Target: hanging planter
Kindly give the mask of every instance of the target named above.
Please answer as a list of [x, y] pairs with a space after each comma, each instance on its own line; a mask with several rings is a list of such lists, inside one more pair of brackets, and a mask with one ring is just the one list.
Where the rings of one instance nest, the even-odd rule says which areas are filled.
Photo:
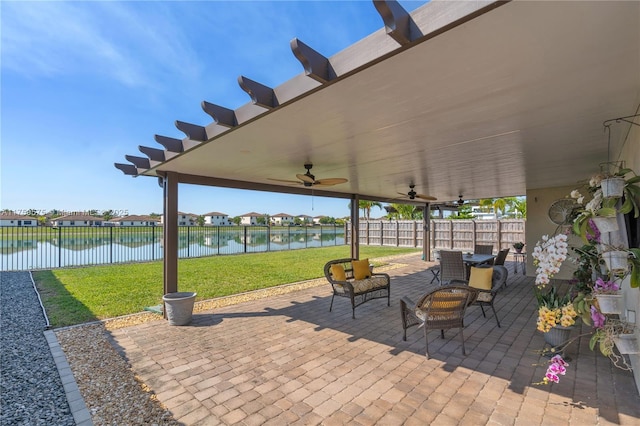
[[606, 265], [608, 270], [614, 275], [626, 273], [629, 269], [628, 258], [629, 253], [626, 251], [608, 251], [601, 254]]
[[591, 219], [595, 225], [601, 233], [617, 231], [619, 228], [617, 218], [616, 216], [596, 216]]
[[601, 181], [601, 185], [602, 193], [603, 197], [614, 197], [618, 198], [622, 196], [626, 182], [623, 177], [609, 177], [611, 178], [606, 178]]
[[638, 340], [634, 334], [620, 334], [617, 336], [613, 337], [614, 342], [616, 346], [621, 354], [636, 354], [640, 353], [640, 346]]
[[623, 302], [621, 294], [594, 294], [594, 296], [598, 302], [599, 309], [602, 314], [621, 314], [623, 309]]

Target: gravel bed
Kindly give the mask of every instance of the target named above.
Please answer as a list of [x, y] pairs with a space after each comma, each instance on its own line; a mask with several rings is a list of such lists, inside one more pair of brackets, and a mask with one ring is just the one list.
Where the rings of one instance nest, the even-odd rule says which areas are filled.
[[0, 272], [0, 425], [75, 425], [55, 362], [51, 354], [49, 346], [43, 333], [47, 325], [38, 297], [34, 289], [28, 272]]

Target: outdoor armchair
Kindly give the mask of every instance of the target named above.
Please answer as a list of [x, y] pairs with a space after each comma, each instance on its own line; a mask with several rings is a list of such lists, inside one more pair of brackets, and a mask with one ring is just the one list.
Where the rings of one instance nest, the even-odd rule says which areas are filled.
[[360, 305], [370, 300], [380, 298], [387, 298], [387, 306], [390, 306], [390, 278], [388, 274], [384, 273], [374, 273], [370, 270], [368, 259], [360, 260], [349, 258], [339, 259], [328, 261], [324, 267], [324, 273], [326, 278], [332, 286], [333, 292], [329, 311], [331, 312], [335, 296], [346, 298], [350, 300], [352, 311], [352, 318], [355, 319], [355, 308]]
[[469, 280], [455, 280], [451, 283], [458, 285], [465, 284], [473, 288], [478, 292], [477, 297], [473, 304], [480, 306], [484, 317], [486, 318], [484, 307], [491, 307], [495, 317], [498, 327], [501, 327], [494, 305], [497, 293], [505, 286], [508, 276], [508, 270], [503, 266], [500, 265], [496, 266], [490, 266], [472, 267]]
[[407, 329], [415, 325], [420, 325], [424, 327], [427, 359], [429, 358], [428, 341], [428, 331], [436, 329], [441, 330], [441, 338], [444, 338], [444, 330], [459, 328], [462, 345], [462, 354], [466, 355], [463, 332], [464, 324], [464, 317], [466, 309], [476, 299], [477, 291], [469, 286], [442, 286], [422, 296], [417, 303], [413, 303], [411, 299], [404, 295], [400, 302], [403, 331], [403, 340], [406, 341]]
[[454, 280], [466, 280], [466, 268], [461, 251], [450, 251], [440, 250], [440, 276], [439, 280], [441, 284], [447, 284]]

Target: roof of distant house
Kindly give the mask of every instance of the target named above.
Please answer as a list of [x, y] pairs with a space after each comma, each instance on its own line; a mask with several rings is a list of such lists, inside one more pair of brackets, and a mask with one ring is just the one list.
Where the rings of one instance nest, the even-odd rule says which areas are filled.
[[0, 212], [0, 220], [37, 220], [36, 218], [29, 216], [16, 214], [12, 212]]
[[225, 213], [217, 212], [208, 212], [210, 213], [206, 213], [202, 216], [229, 216]]
[[242, 215], [239, 217], [264, 217], [265, 215], [266, 214], [262, 214], [254, 212], [250, 212]]
[[88, 215], [76, 215], [70, 214], [72, 215], [65, 215], [50, 219], [53, 221], [104, 221], [103, 217], [99, 217]]
[[276, 214], [271, 216], [272, 217], [293, 217], [292, 215], [285, 213], [280, 213]]
[[111, 219], [110, 222], [131, 221], [150, 221], [159, 222], [159, 219], [150, 216], [144, 215], [128, 215], [130, 216], [125, 216]]

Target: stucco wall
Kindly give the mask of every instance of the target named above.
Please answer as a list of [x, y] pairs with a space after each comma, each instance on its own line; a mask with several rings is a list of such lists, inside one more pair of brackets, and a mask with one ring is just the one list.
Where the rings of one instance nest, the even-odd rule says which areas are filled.
[[[624, 141], [618, 160], [624, 160], [626, 167], [633, 169], [636, 173], [640, 174], [640, 126], [631, 125], [629, 137]], [[636, 338], [640, 340], [640, 288], [632, 289], [628, 286], [628, 279], [623, 286], [623, 290], [626, 310], [624, 314], [635, 316], [636, 330], [635, 329]], [[640, 355], [630, 355], [631, 362], [637, 387], [640, 393]], [[624, 126], [629, 129], [628, 125], [615, 124], [615, 126]], [[635, 122], [640, 122], [637, 117]]]
[[[562, 187], [527, 190], [527, 213], [526, 242], [527, 252], [530, 254], [541, 236], [545, 234], [553, 234], [558, 228], [548, 217], [548, 209], [553, 201], [568, 196], [572, 189], [576, 189], [576, 187]], [[619, 153], [612, 155], [612, 160], [623, 160], [626, 167], [633, 169], [636, 173], [640, 174], [640, 126], [631, 126], [627, 124], [617, 123], [612, 126], [625, 126], [622, 133], [620, 129], [615, 129], [618, 135], [623, 134], [624, 141], [619, 143]], [[630, 289], [628, 277], [622, 285], [625, 303], [625, 310], [622, 315], [628, 319], [635, 317], [636, 329], [636, 336], [640, 341], [640, 289]], [[640, 393], [640, 355], [629, 355], [637, 388]], [[565, 262], [556, 278], [570, 279], [575, 268], [570, 262]], [[527, 261], [527, 275], [535, 277], [535, 270], [531, 256], [529, 254]], [[572, 235], [569, 240], [570, 246], [579, 247], [581, 243], [579, 238]], [[627, 137], [626, 130], [630, 131]]]

